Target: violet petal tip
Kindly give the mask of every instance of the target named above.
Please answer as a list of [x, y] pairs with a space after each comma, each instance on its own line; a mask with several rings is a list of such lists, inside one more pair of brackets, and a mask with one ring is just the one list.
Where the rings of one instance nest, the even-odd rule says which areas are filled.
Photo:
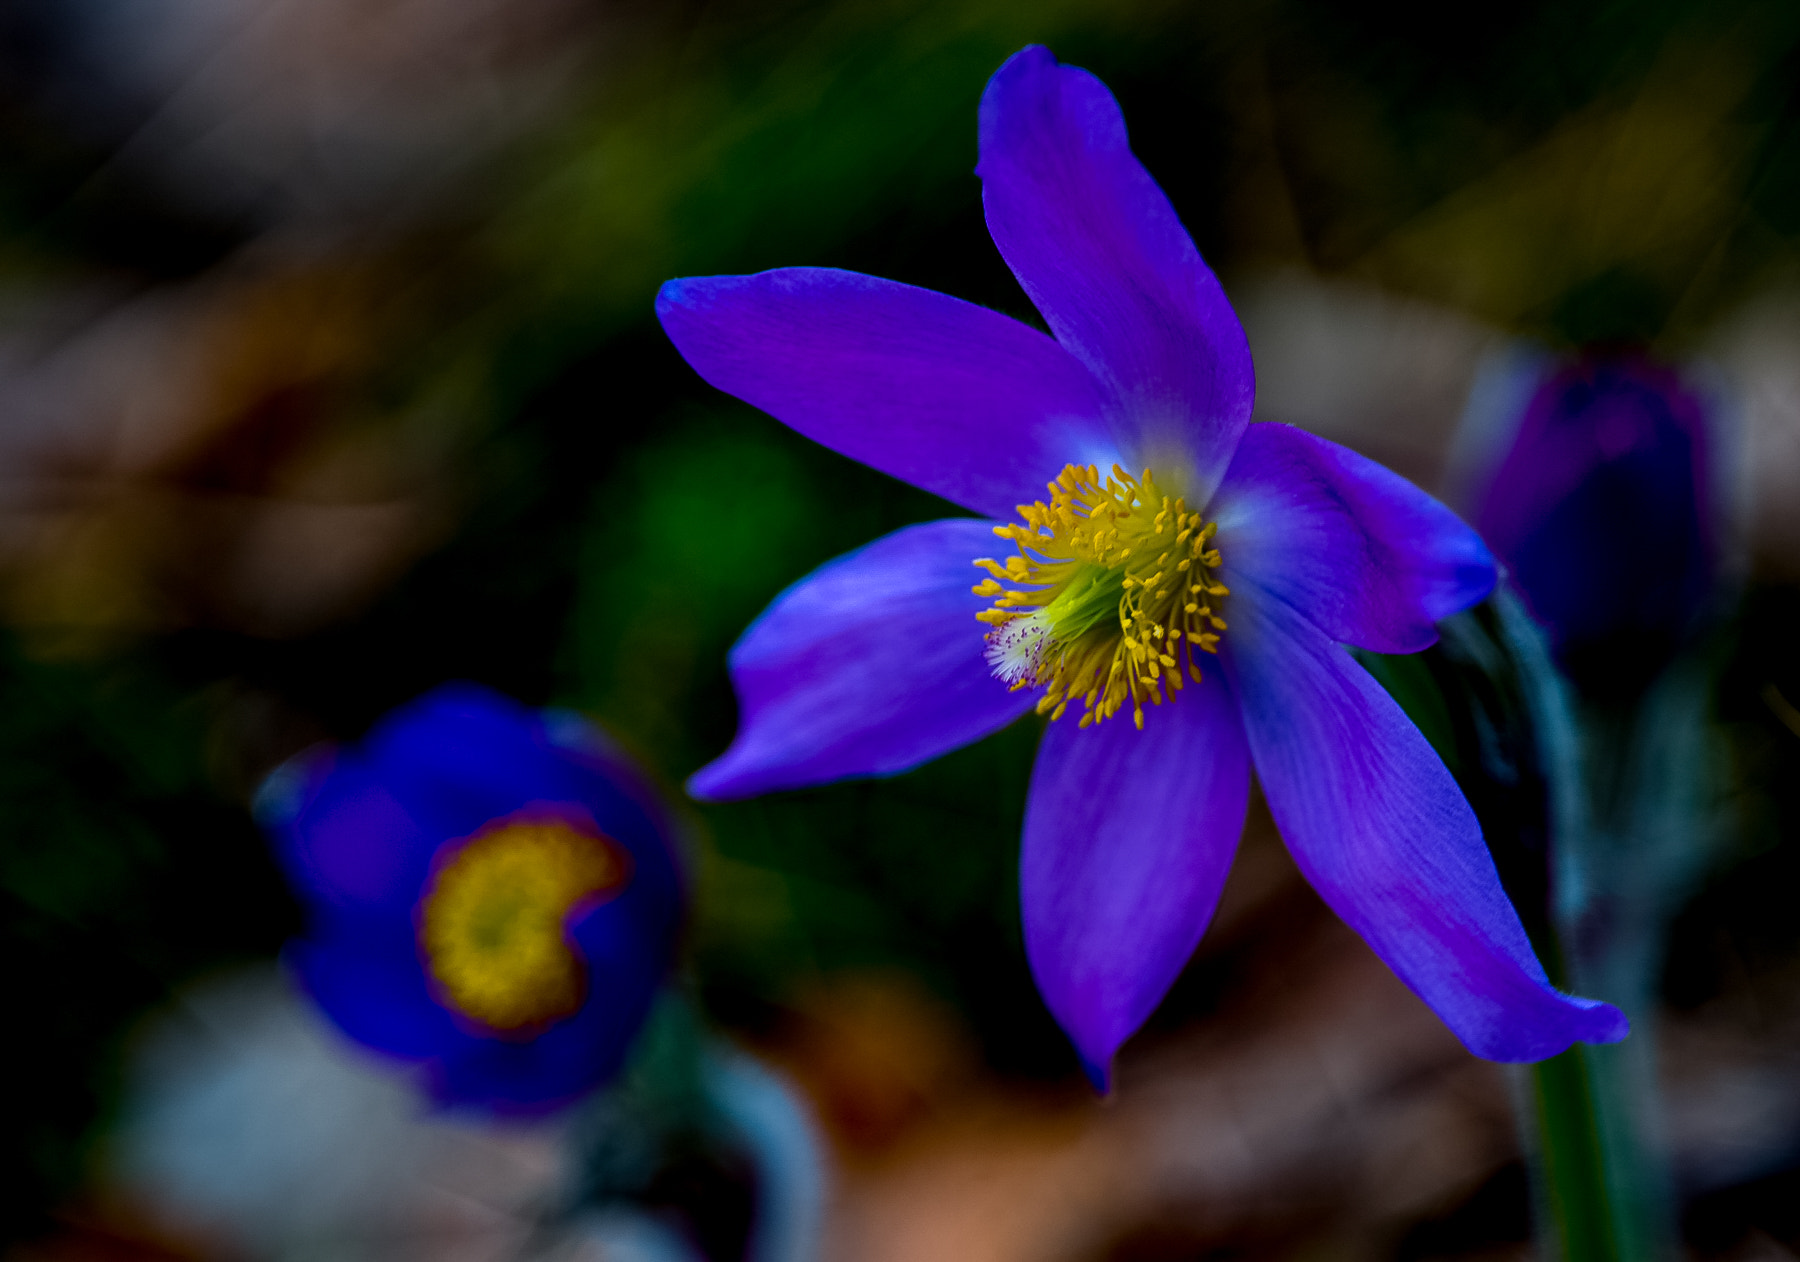
[[1109, 1054], [1102, 1060], [1091, 1059], [1084, 1053], [1078, 1053], [1084, 1074], [1097, 1092], [1104, 1097], [1111, 1097], [1114, 1088], [1113, 1055]]

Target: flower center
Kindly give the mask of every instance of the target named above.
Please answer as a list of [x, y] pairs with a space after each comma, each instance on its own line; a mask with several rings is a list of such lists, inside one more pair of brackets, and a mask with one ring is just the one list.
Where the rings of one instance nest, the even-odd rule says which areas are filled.
[[1048, 487], [1052, 500], [1018, 507], [1025, 524], [997, 526], [993, 533], [1016, 544], [1019, 552], [1002, 563], [986, 558], [974, 561], [991, 576], [973, 589], [977, 595], [996, 597], [994, 605], [976, 616], [989, 625], [987, 657], [996, 675], [1016, 689], [1041, 685], [1046, 690], [1036, 709], [1057, 720], [1078, 697], [1084, 705], [1079, 727], [1114, 716], [1129, 703], [1137, 728], [1143, 728], [1145, 701], [1159, 705], [1183, 687], [1183, 672], [1201, 682], [1195, 649], [1214, 654], [1225, 624], [1210, 602], [1229, 593], [1216, 577], [1221, 556], [1208, 546], [1217, 528], [1159, 490], [1149, 469], [1136, 479], [1116, 464], [1104, 483], [1096, 467], [1067, 466]]
[[585, 968], [566, 935], [566, 921], [579, 902], [619, 890], [628, 878], [628, 859], [616, 843], [555, 820], [509, 821], [491, 827], [467, 840], [437, 870], [421, 901], [417, 936], [438, 998], [460, 1014], [496, 1032], [528, 1031], [576, 1012], [586, 995]]

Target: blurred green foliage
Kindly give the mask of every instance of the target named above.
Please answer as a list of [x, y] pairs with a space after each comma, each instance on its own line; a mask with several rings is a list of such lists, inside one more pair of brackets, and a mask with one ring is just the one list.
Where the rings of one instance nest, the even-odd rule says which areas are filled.
[[139, 654], [97, 665], [33, 661], [9, 635], [0, 644], [0, 935], [0, 1009], [5, 1011], [14, 1084], [0, 1103], [0, 1127], [8, 1135], [0, 1160], [7, 1228], [15, 1230], [82, 1178], [93, 1125], [116, 1088], [117, 1057], [133, 1017], [203, 970], [269, 955], [298, 924], [283, 885], [242, 810], [216, 792], [209, 769], [208, 696], [185, 686], [163, 663]]

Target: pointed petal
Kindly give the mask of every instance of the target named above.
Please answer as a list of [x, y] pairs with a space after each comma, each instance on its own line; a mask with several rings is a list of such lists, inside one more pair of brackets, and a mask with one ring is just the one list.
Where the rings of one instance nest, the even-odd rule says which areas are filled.
[[1480, 538], [1449, 509], [1400, 476], [1346, 448], [1290, 426], [1260, 423], [1249, 427], [1209, 512], [1219, 524], [1218, 547], [1227, 571], [1227, 587], [1238, 574], [1287, 603], [1334, 639], [1385, 654], [1415, 652], [1436, 642], [1435, 622], [1485, 599], [1496, 582], [1495, 562]]
[[1006, 316], [932, 291], [835, 269], [792, 268], [752, 275], [681, 279], [665, 283], [657, 299], [657, 313], [673, 343], [703, 378], [834, 450], [988, 516], [1011, 517], [1016, 505], [1042, 499], [1045, 485], [1070, 462], [1108, 465], [1118, 457], [1101, 419], [1102, 392], [1088, 371], [1049, 337]]
[[1605, 1003], [1563, 995], [1551, 987], [1503, 890], [1471, 809], [1440, 759], [1398, 706], [1346, 652], [1284, 602], [1248, 587], [1231, 596], [1231, 627], [1220, 651], [1242, 703], [1245, 730], [1271, 812], [1297, 864], [1322, 897], [1478, 1056], [1501, 1061], [1540, 1061], [1577, 1041], [1614, 1042], [1627, 1032], [1624, 1015]]
[[982, 576], [970, 562], [997, 550], [991, 522], [957, 519], [908, 527], [828, 563], [778, 597], [733, 648], [729, 662], [740, 705], [739, 734], [724, 755], [695, 774], [688, 789], [702, 799], [726, 799], [851, 777], [895, 774], [987, 735], [1033, 707], [1034, 693], [1010, 690], [993, 676], [985, 657], [984, 627], [974, 616], [991, 602], [970, 592]]
[[1013, 56], [992, 77], [981, 104], [979, 166], [988, 225], [996, 245], [1059, 341], [1108, 385], [1117, 438], [1135, 464], [1187, 464], [1189, 502], [1203, 503], [1220, 480], [1251, 412], [1255, 380], [1245, 334], [1217, 280], [1202, 259], [1162, 191], [1130, 151], [1120, 108], [1103, 84], [1083, 70], [1059, 65], [1047, 49], [1033, 46]]
[[1070, 716], [1049, 726], [1039, 751], [1028, 801], [1021, 864], [1023, 919], [1028, 957], [1046, 1003], [1075, 1043], [1092, 1075], [1104, 1080], [1117, 1047], [1147, 1019], [1191, 955], [1215, 909], [1244, 822], [1250, 766], [1235, 701], [1222, 675], [1214, 670], [1197, 686], [1190, 681], [1173, 702], [1151, 710], [1141, 732], [1124, 715], [1082, 730]]

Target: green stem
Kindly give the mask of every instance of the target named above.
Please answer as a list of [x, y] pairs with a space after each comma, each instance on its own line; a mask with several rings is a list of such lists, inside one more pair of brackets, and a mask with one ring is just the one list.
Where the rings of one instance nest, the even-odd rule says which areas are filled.
[[[1618, 1045], [1580, 1045], [1522, 1072], [1514, 1081], [1537, 1200], [1539, 1250], [1548, 1262], [1672, 1262], [1678, 1252], [1669, 1176], [1663, 1156], [1655, 1056], [1655, 987], [1669, 915], [1696, 872], [1707, 847], [1710, 751], [1706, 726], [1715, 655], [1691, 654], [1673, 663], [1646, 694], [1624, 710], [1582, 706], [1553, 664], [1541, 633], [1515, 595], [1503, 587], [1481, 613], [1443, 623], [1445, 669], [1463, 674], [1468, 704], [1489, 734], [1516, 729], [1520, 706], [1530, 733], [1520, 747], [1535, 761], [1548, 797], [1549, 900], [1526, 908], [1525, 924], [1552, 983], [1562, 990], [1609, 1001], [1629, 1016], [1633, 1032]], [[1459, 778], [1479, 772], [1509, 784], [1517, 771], [1485, 751], [1463, 744], [1439, 674], [1424, 657], [1367, 655], [1363, 662], [1398, 701]], [[1515, 700], [1506, 693], [1509, 676], [1519, 690]]]
[[1577, 1045], [1559, 1055], [1530, 1067], [1543, 1209], [1553, 1224], [1562, 1262], [1623, 1262], [1610, 1204], [1605, 1147], [1598, 1119], [1595, 1093], [1585, 1046]]
[[1569, 1262], [1659, 1262], [1677, 1255], [1665, 1171], [1657, 1155], [1653, 996], [1668, 903], [1696, 861], [1699, 791], [1707, 673], [1701, 664], [1670, 671], [1628, 717], [1610, 724], [1582, 711], [1550, 661], [1541, 637], [1515, 598], [1503, 591], [1494, 602], [1500, 638], [1519, 673], [1549, 788], [1556, 899], [1536, 944], [1552, 980], [1559, 988], [1610, 1000], [1625, 1010], [1634, 1027], [1620, 1046], [1579, 1045], [1531, 1068], [1533, 1152], [1541, 1221], [1540, 1246]]

